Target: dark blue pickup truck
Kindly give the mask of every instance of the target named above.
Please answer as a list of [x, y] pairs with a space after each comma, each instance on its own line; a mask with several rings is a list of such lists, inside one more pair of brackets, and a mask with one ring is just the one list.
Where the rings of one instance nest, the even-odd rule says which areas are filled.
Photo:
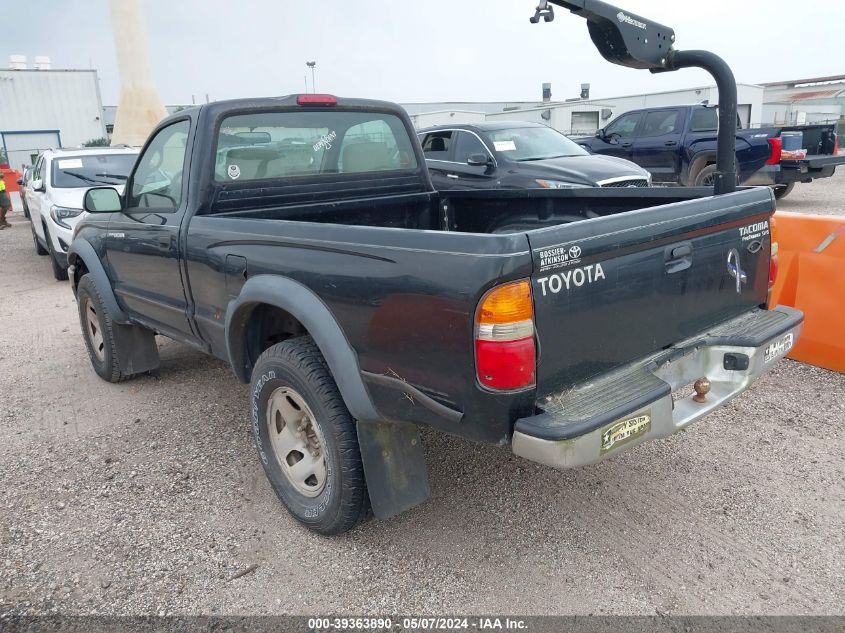
[[[655, 183], [695, 186], [711, 186], [716, 168], [716, 135], [718, 124], [717, 107], [701, 104], [643, 109], [628, 112], [618, 117], [593, 137], [575, 139], [577, 143], [596, 154], [616, 156], [630, 160], [651, 172]], [[748, 185], [768, 185], [774, 187], [777, 198], [785, 197], [794, 187], [795, 183], [832, 176], [837, 165], [845, 164], [845, 157], [839, 157], [835, 128], [833, 124], [739, 129], [736, 136], [736, 153], [739, 182]], [[802, 132], [806, 158], [801, 160], [782, 160], [782, 136], [783, 132]]]

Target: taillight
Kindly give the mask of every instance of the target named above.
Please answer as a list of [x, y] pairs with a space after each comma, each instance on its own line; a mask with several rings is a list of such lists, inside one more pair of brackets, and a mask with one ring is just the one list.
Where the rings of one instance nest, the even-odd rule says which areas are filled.
[[775, 284], [778, 272], [778, 254], [779, 246], [777, 240], [777, 224], [775, 218], [771, 217], [769, 222], [770, 226], [770, 232], [771, 252], [769, 272], [769, 290], [771, 290]]
[[781, 138], [777, 137], [775, 138], [769, 138], [768, 142], [770, 146], [770, 156], [765, 165], [776, 165], [781, 162], [783, 145]]
[[335, 96], [326, 94], [301, 94], [297, 96], [297, 105], [321, 105], [325, 106], [332, 105], [337, 105], [337, 99]]
[[839, 152], [839, 138], [838, 134], [834, 133], [834, 141], [833, 156], [837, 156]]
[[475, 334], [476, 368], [479, 382], [485, 387], [496, 390], [516, 390], [535, 384], [536, 366], [536, 348], [534, 336], [533, 307], [530, 283], [527, 279], [498, 286], [487, 293], [480, 302], [476, 315]]

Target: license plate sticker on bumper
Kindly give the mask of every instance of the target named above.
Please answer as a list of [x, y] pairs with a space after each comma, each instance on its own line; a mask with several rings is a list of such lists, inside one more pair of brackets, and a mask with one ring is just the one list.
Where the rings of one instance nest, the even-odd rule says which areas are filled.
[[765, 365], [778, 358], [787, 354], [792, 349], [794, 342], [794, 333], [789, 333], [768, 345], [765, 351], [764, 358]]
[[648, 433], [651, 428], [651, 415], [646, 413], [613, 423], [605, 428], [601, 436], [601, 445], [600, 454], [603, 455], [631, 441]]

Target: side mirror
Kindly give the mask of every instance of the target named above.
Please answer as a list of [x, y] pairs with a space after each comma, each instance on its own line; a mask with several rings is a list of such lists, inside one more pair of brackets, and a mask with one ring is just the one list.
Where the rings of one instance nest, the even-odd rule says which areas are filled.
[[473, 154], [468, 157], [467, 164], [470, 166], [477, 166], [475, 167], [486, 166], [490, 164], [490, 160], [487, 154], [481, 153], [476, 153], [478, 154]]
[[46, 190], [42, 179], [36, 179], [32, 181], [32, 189], [37, 192], [45, 192]]
[[83, 205], [86, 212], [93, 213], [108, 213], [117, 212], [122, 210], [122, 201], [117, 190], [111, 187], [95, 187], [86, 191]]
[[605, 133], [603, 128], [599, 128], [595, 133], [595, 138], [599, 139], [603, 139], [605, 137]]

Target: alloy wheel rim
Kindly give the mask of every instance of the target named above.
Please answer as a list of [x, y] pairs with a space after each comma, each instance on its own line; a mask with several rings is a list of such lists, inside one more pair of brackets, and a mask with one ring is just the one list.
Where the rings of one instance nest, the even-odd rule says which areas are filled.
[[104, 361], [105, 356], [104, 351], [104, 341], [96, 309], [90, 299], [86, 299], [84, 307], [86, 334], [88, 338], [95, 355], [100, 361]]
[[313, 498], [319, 495], [325, 487], [328, 470], [325, 457], [325, 446], [322, 433], [314, 415], [302, 396], [295, 390], [285, 385], [273, 391], [268, 402], [267, 420], [268, 430], [274, 455], [284, 475], [295, 489], [304, 496]]

